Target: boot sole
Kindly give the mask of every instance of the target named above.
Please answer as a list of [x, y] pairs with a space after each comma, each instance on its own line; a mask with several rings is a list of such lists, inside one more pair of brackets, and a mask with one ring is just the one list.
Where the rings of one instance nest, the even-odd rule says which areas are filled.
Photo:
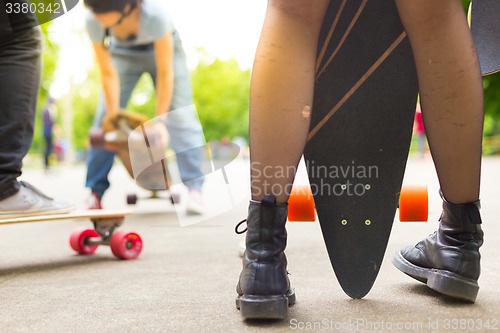
[[242, 294], [236, 298], [236, 307], [240, 312], [244, 319], [286, 319], [288, 312], [288, 307], [294, 305], [295, 301], [295, 293], [293, 288], [286, 294], [282, 295], [268, 296], [248, 295]]
[[396, 252], [393, 257], [392, 262], [400, 271], [421, 282], [426, 283], [428, 287], [442, 294], [469, 302], [474, 303], [478, 293], [479, 287], [477, 281], [463, 277], [454, 273], [444, 270], [424, 268], [417, 266], [408, 261], [400, 252]]

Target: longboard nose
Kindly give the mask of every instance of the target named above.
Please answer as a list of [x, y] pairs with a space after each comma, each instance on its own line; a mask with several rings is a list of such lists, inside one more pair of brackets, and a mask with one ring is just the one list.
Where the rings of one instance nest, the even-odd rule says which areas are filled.
[[[336, 276], [344, 292], [350, 297], [354, 299], [361, 299], [369, 293], [373, 286], [379, 271], [378, 265], [374, 262], [368, 262], [356, 267], [352, 267], [349, 265], [335, 266], [334, 269], [336, 273]], [[337, 274], [337, 272], [342, 272], [341, 274]]]

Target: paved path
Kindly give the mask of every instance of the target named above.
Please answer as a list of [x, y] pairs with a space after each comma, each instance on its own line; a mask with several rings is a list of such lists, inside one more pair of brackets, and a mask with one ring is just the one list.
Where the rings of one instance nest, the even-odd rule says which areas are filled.
[[[235, 286], [241, 267], [241, 261], [237, 254], [237, 246], [241, 238], [233, 232], [235, 223], [246, 217], [247, 204], [242, 204], [220, 216], [186, 227], [181, 227], [175, 209], [166, 201], [141, 202], [136, 208], [136, 213], [128, 218], [123, 228], [137, 231], [142, 235], [145, 246], [141, 257], [134, 261], [115, 260], [107, 247], [101, 248], [92, 256], [77, 256], [69, 248], [67, 239], [73, 227], [90, 225], [87, 221], [69, 221], [3, 226], [0, 233], [0, 332], [129, 332], [295, 332], [301, 328], [318, 331], [367, 332], [408, 332], [488, 332], [500, 330], [500, 274], [497, 269], [500, 255], [500, 223], [496, 221], [500, 211], [500, 158], [488, 158], [484, 160], [482, 196], [482, 210], [486, 240], [481, 252], [483, 256], [479, 295], [476, 303], [471, 305], [444, 298], [396, 270], [390, 262], [391, 254], [405, 245], [415, 243], [435, 230], [440, 212], [437, 181], [432, 163], [428, 160], [411, 158], [408, 165], [406, 182], [411, 183], [429, 183], [431, 223], [407, 223], [395, 222], [386, 257], [373, 289], [364, 300], [352, 300], [342, 292], [330, 267], [318, 223], [290, 223], [287, 253], [292, 282], [297, 291], [297, 303], [291, 310], [288, 320], [265, 322], [243, 322], [234, 306]], [[53, 195], [68, 197], [82, 204], [88, 192], [83, 188], [85, 171], [83, 166], [55, 170], [49, 176], [38, 170], [27, 170], [22, 177]], [[124, 208], [125, 193], [136, 190], [135, 184], [127, 177], [123, 168], [117, 164], [111, 175], [112, 188], [103, 203], [109, 208]]]

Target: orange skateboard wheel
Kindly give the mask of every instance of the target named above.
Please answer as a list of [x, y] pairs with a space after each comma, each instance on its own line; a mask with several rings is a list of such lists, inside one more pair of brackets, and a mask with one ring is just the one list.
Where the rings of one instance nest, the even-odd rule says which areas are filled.
[[427, 222], [428, 218], [428, 191], [426, 185], [403, 185], [401, 191], [399, 201], [399, 218], [401, 222]]
[[300, 221], [305, 222], [313, 222], [316, 220], [314, 199], [312, 193], [311, 189], [309, 185], [297, 185], [292, 187], [292, 190], [288, 202], [288, 220], [292, 222]]

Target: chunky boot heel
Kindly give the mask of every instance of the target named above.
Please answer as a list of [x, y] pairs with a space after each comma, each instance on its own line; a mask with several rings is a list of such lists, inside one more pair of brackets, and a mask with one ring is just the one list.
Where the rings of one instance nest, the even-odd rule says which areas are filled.
[[285, 296], [268, 296], [242, 295], [237, 297], [236, 302], [236, 306], [240, 311], [243, 318], [248, 319], [286, 319], [288, 312], [288, 307], [291, 306], [290, 302], [294, 302], [295, 294]]
[[286, 245], [286, 231], [285, 226], [288, 209], [287, 204], [277, 204], [274, 196], [265, 196], [260, 203], [253, 200], [250, 204], [248, 217], [246, 221], [248, 229], [239, 233], [238, 228], [244, 221], [240, 222], [236, 228], [237, 234], [247, 231], [246, 240], [246, 249], [243, 256], [243, 267], [236, 290], [238, 294], [236, 301], [236, 306], [244, 319], [286, 319], [289, 307], [295, 303], [295, 292], [291, 287], [286, 268], [287, 262], [284, 252]]
[[436, 271], [431, 273], [428, 279], [427, 284], [430, 288], [443, 294], [470, 302], [475, 302], [479, 288], [477, 280], [469, 279], [453, 273], [445, 271]]
[[408, 275], [428, 285], [431, 289], [448, 296], [470, 302], [475, 302], [479, 288], [477, 283], [480, 273], [480, 256], [479, 249], [483, 243], [483, 232], [481, 228], [481, 219], [479, 211], [480, 205], [479, 200], [471, 203], [457, 205], [448, 202], [440, 192], [443, 202], [443, 212], [440, 219], [439, 229], [427, 238], [415, 245], [407, 247], [395, 254], [392, 261], [397, 268]]

